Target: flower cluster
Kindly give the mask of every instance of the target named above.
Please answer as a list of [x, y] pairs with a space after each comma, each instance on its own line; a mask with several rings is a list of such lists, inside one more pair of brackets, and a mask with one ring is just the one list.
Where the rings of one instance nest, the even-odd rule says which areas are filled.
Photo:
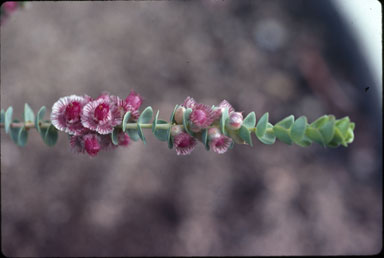
[[[113, 131], [114, 127], [121, 124], [123, 117], [126, 112], [131, 112], [130, 121], [135, 122], [139, 116], [138, 110], [141, 105], [143, 100], [141, 96], [132, 90], [125, 100], [118, 97], [104, 93], [95, 99], [92, 99], [89, 95], [81, 96], [73, 95], [60, 98], [52, 107], [51, 120], [52, 125], [57, 129], [65, 132], [70, 135], [70, 143], [73, 150], [79, 153], [87, 153], [91, 156], [95, 156], [99, 151], [116, 147], [112, 142], [110, 135]], [[122, 131], [118, 131], [118, 146], [127, 146], [130, 140], [129, 135]]]
[[[210, 106], [196, 102], [193, 98], [187, 97], [182, 105], [177, 108], [174, 114], [174, 122], [177, 123], [171, 127], [171, 134], [178, 155], [186, 155], [191, 153], [197, 144], [197, 139], [202, 140], [202, 131], [206, 130], [208, 137], [208, 142], [210, 149], [219, 154], [225, 153], [233, 143], [231, 138], [223, 134], [220, 130], [220, 119], [225, 109], [228, 110], [229, 117], [227, 126], [231, 129], [236, 130], [240, 128], [244, 119], [240, 112], [235, 112], [229, 101], [223, 100], [218, 107]], [[187, 124], [186, 125], [184, 116], [187, 109], [190, 112]], [[188, 134], [187, 129], [193, 132]], [[188, 127], [186, 128], [182, 127], [181, 125]]]

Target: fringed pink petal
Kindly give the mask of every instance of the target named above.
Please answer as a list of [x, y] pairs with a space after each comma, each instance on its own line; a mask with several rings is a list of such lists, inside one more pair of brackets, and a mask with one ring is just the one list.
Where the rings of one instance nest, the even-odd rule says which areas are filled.
[[187, 108], [193, 108], [195, 106], [196, 102], [193, 98], [188, 96], [185, 100], [183, 104], [184, 107]]
[[228, 113], [234, 112], [234, 108], [232, 106], [228, 101], [224, 100], [219, 104], [219, 108], [228, 108]]
[[197, 143], [196, 139], [192, 137], [188, 134], [184, 132], [182, 132], [174, 137], [174, 144], [176, 148], [177, 155], [187, 155], [191, 153], [195, 147]]
[[226, 136], [222, 135], [220, 137], [214, 138], [210, 141], [210, 148], [215, 152], [221, 154], [225, 153], [229, 148], [232, 142], [232, 139]]
[[191, 122], [198, 127], [202, 128], [206, 128], [210, 125], [211, 125], [217, 116], [217, 112], [213, 110], [210, 106], [203, 104], [196, 104], [192, 110], [190, 117]]

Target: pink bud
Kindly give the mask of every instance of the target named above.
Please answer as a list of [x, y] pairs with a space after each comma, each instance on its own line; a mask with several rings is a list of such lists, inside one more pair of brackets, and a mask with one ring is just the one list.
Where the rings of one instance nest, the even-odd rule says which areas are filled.
[[174, 116], [174, 120], [175, 120], [177, 124], [183, 124], [183, 117], [185, 110], [185, 108], [183, 107], [178, 107], [175, 112]]
[[240, 128], [243, 122], [243, 117], [241, 113], [242, 112], [232, 112], [231, 114], [230, 112], [229, 118], [228, 125], [230, 129], [236, 130]]

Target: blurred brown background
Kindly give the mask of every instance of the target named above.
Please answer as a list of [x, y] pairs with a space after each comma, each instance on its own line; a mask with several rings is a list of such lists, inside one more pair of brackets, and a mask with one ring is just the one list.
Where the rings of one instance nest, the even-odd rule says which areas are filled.
[[175, 104], [181, 104], [188, 95], [200, 102], [216, 106], [222, 99], [227, 99], [236, 109], [248, 113], [254, 110], [258, 118], [268, 110], [272, 124], [291, 114], [307, 116], [310, 122], [324, 114], [334, 114], [340, 118], [348, 115], [356, 124], [355, 141], [347, 148], [325, 149], [315, 144], [306, 148], [276, 143], [268, 147], [254, 138], [254, 147], [238, 146], [222, 155], [206, 151], [201, 143], [190, 156], [179, 156], [145, 129], [148, 143], [134, 142], [128, 147], [100, 153], [96, 158], [70, 153], [67, 135], [61, 134], [57, 145], [52, 148], [45, 146], [36, 131], [31, 131], [28, 144], [23, 148], [17, 147], [1, 130], [1, 251], [8, 256], [121, 256], [194, 255], [322, 255], [373, 254], [382, 249], [381, 117], [378, 105], [377, 90], [356, 44], [332, 5], [327, 1], [226, 1], [33, 2], [13, 14], [1, 27], [1, 108], [14, 107], [14, 117], [22, 118], [24, 102], [28, 102], [35, 111], [45, 104], [49, 110], [58, 98], [72, 94], [97, 96], [103, 90], [125, 98], [132, 88], [145, 97], [143, 108], [149, 105], [160, 112], [160, 118], [167, 120]]

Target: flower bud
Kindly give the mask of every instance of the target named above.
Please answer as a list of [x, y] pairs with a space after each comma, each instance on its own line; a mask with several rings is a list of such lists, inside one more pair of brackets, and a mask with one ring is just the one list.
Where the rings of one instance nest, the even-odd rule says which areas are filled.
[[175, 120], [177, 124], [183, 124], [183, 117], [185, 110], [185, 108], [183, 107], [178, 107], [175, 112], [174, 116], [174, 120]]
[[183, 132], [183, 130], [180, 125], [175, 125], [171, 127], [171, 134], [173, 137], [177, 135], [178, 135]]
[[220, 130], [217, 128], [215, 127], [210, 128], [208, 130], [208, 134], [209, 140], [214, 140], [212, 139], [219, 138], [221, 135]]
[[241, 113], [242, 112], [232, 112], [231, 114], [230, 112], [228, 123], [229, 128], [233, 130], [236, 130], [240, 128], [243, 122], [243, 117]]

